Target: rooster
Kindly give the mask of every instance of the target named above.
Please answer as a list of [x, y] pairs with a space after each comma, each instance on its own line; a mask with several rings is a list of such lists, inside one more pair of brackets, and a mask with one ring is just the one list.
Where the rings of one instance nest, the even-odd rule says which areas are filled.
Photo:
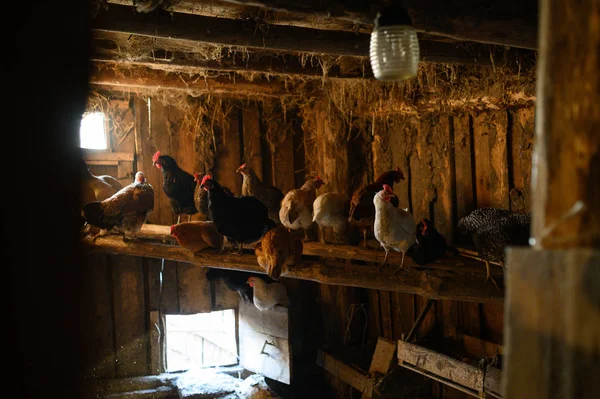
[[[392, 170], [385, 172], [379, 176], [375, 182], [361, 187], [355, 190], [351, 198], [348, 221], [362, 230], [363, 236], [362, 246], [367, 248], [367, 232], [373, 228], [375, 217], [374, 198], [376, 193], [383, 189], [383, 185], [386, 184], [391, 187], [396, 183], [404, 179], [404, 174], [398, 167], [396, 170]], [[398, 208], [399, 203], [398, 198], [394, 195], [391, 200], [391, 204]]]
[[255, 248], [255, 252], [258, 264], [264, 269], [269, 277], [277, 281], [283, 272], [283, 274], [301, 258], [303, 247], [301, 240], [294, 240], [289, 231], [284, 226], [279, 226], [267, 231]]
[[270, 229], [276, 226], [275, 222], [268, 218], [268, 211], [266, 206], [256, 198], [247, 196], [233, 196], [227, 193], [221, 185], [209, 175], [205, 175], [201, 183], [201, 188], [208, 190], [209, 208], [210, 216], [218, 231], [229, 240], [240, 244], [238, 254], [243, 254], [243, 244], [248, 244], [258, 240]]
[[385, 250], [385, 257], [381, 266], [385, 265], [388, 257], [389, 251], [391, 249], [402, 253], [402, 260], [399, 268], [396, 272], [403, 267], [405, 254], [415, 242], [416, 236], [416, 225], [414, 217], [406, 210], [397, 208], [391, 203], [394, 193], [389, 185], [384, 184], [383, 189], [376, 194], [373, 200], [375, 208], [374, 234], [376, 239]]
[[278, 305], [287, 307], [289, 304], [289, 300], [287, 290], [283, 284], [276, 282], [270, 283], [270, 284], [259, 278], [253, 277], [249, 277], [247, 281], [248, 285], [253, 288], [253, 304], [261, 311], [269, 310]]
[[457, 227], [459, 234], [470, 236], [477, 250], [479, 257], [484, 260], [486, 267], [486, 282], [490, 279], [498, 288], [498, 285], [490, 274], [490, 261], [499, 262], [503, 267], [505, 250], [506, 246], [525, 246], [529, 245], [531, 215], [516, 213], [501, 209], [488, 207], [484, 207], [475, 210], [468, 215], [459, 220]]
[[339, 243], [343, 242], [343, 235], [348, 223], [349, 208], [350, 204], [346, 195], [339, 193], [332, 192], [320, 195], [316, 198], [313, 204], [313, 222], [316, 222], [321, 232], [321, 241], [325, 244], [324, 233], [324, 228], [332, 228], [335, 238], [335, 243]]
[[[123, 240], [127, 241], [135, 238], [154, 206], [154, 192], [153, 188], [146, 180], [143, 172], [137, 172], [133, 183], [123, 188], [110, 197], [102, 201], [97, 201], [86, 204], [83, 208], [84, 216], [89, 224], [104, 229], [109, 230], [115, 227], [123, 236]], [[94, 241], [98, 236], [96, 234]]]
[[448, 245], [446, 240], [431, 223], [429, 219], [423, 219], [417, 224], [416, 231], [416, 241], [410, 248], [407, 253], [416, 263], [422, 266], [434, 261], [444, 256], [446, 252], [452, 252], [456, 255], [460, 255], [457, 249]]
[[301, 188], [289, 191], [284, 197], [281, 203], [281, 207], [279, 213], [279, 219], [284, 226], [291, 230], [304, 229], [304, 241], [308, 240], [308, 230], [311, 226], [313, 222], [313, 204], [316, 198], [316, 190], [325, 184], [321, 178], [317, 176], [316, 178], [307, 180]]
[[206, 248], [216, 248], [222, 250], [224, 243], [224, 238], [217, 230], [213, 222], [205, 221], [193, 221], [191, 222], [184, 222], [172, 225], [170, 231], [170, 235], [174, 237], [180, 246], [195, 253], [199, 252]]
[[153, 157], [153, 163], [157, 168], [161, 170], [163, 178], [163, 190], [170, 201], [172, 210], [178, 217], [177, 223], [179, 223], [182, 214], [186, 214], [190, 217], [198, 212], [195, 206], [194, 199], [194, 194], [196, 183], [193, 176], [180, 168], [172, 157], [166, 155], [162, 155], [158, 150]]
[[236, 171], [243, 175], [242, 195], [255, 197], [266, 205], [271, 219], [277, 223], [280, 223], [279, 217], [279, 213], [281, 202], [284, 197], [283, 193], [279, 188], [263, 183], [251, 167], [244, 163]]
[[[208, 192], [201, 187], [201, 183], [204, 176], [197, 172], [193, 174], [196, 185], [194, 194], [194, 198], [195, 206], [199, 213], [202, 220], [206, 221], [210, 220], [210, 215], [208, 206], [209, 202], [208, 197]], [[228, 187], [222, 186], [223, 190], [229, 195], [232, 196], [234, 195]]]

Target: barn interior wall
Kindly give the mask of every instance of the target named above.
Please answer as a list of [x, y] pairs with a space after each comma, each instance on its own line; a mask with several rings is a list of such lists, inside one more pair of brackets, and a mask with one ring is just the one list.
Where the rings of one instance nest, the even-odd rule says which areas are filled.
[[[494, 206], [519, 211], [530, 210], [529, 188], [534, 117], [533, 107], [416, 115], [393, 114], [366, 118], [361, 124], [349, 125], [347, 115], [341, 115], [324, 100], [298, 108], [285, 108], [276, 100], [255, 101], [225, 100], [216, 103], [197, 99], [196, 119], [190, 117], [189, 106], [167, 105], [151, 98], [127, 97], [110, 101], [112, 113], [122, 115], [110, 130], [111, 150], [135, 153], [135, 164], [130, 168], [119, 165], [119, 178], [131, 180], [136, 170], [143, 170], [156, 191], [155, 211], [149, 217], [148, 223], [169, 225], [177, 221], [162, 190], [161, 172], [152, 165], [152, 156], [156, 151], [173, 156], [182, 168], [190, 172], [210, 173], [237, 194], [241, 194], [241, 176], [234, 171], [243, 162], [249, 162], [264, 181], [278, 186], [284, 193], [301, 185], [308, 176], [320, 175], [328, 184], [318, 192], [339, 191], [351, 196], [352, 190], [383, 172], [399, 166], [406, 178], [394, 187], [402, 206], [408, 208], [418, 219], [429, 218], [451, 243], [462, 243], [454, 228], [458, 220], [477, 207]], [[352, 363], [367, 369], [378, 336], [396, 340], [409, 332], [416, 318], [427, 302], [427, 298], [403, 293], [324, 285], [283, 278], [291, 293], [307, 305], [291, 309], [292, 345], [299, 353], [296, 370], [312, 376], [319, 372], [314, 363], [317, 347], [343, 355]], [[90, 339], [95, 375], [108, 378], [151, 374], [149, 346], [149, 312], [157, 309], [159, 260], [121, 256], [94, 255], [88, 268], [88, 287]], [[495, 343], [502, 343], [503, 309], [501, 305], [451, 301], [436, 301], [416, 335], [419, 341], [436, 345], [446, 336], [460, 332]], [[206, 289], [205, 271], [182, 263], [166, 261], [164, 271], [162, 310], [168, 313], [187, 313], [207, 310], [190, 299], [195, 293]], [[339, 397], [348, 392], [350, 387], [326, 373], [327, 387]], [[437, 397], [464, 397], [455, 390], [438, 388]], [[350, 243], [358, 245], [359, 235], [355, 232], [347, 237]]]

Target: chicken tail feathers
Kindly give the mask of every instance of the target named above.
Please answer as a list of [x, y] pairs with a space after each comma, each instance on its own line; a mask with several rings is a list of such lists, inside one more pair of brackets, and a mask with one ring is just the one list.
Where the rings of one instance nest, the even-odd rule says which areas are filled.
[[115, 224], [106, 220], [103, 209], [100, 202], [96, 201], [86, 204], [83, 208], [83, 212], [84, 216], [88, 223], [94, 226], [105, 229], [111, 229]]

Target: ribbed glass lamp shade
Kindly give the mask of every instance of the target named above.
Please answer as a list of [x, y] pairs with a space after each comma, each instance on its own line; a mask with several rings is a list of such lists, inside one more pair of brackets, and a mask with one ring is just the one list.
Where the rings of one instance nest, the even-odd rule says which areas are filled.
[[370, 61], [375, 78], [382, 81], [398, 81], [407, 79], [416, 76], [420, 56], [418, 39], [415, 29], [409, 25], [389, 25], [375, 28], [371, 35], [370, 48]]

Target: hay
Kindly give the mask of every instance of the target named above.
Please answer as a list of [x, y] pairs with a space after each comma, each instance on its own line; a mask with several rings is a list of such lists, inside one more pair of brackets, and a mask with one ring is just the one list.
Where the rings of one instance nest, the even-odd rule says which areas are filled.
[[120, 101], [129, 103], [131, 96], [127, 93], [100, 91], [92, 90], [89, 94], [85, 114], [97, 112], [101, 112], [109, 122], [107, 124], [109, 137], [116, 139], [116, 143], [120, 144], [135, 127], [135, 121], [126, 121], [126, 117], [129, 111], [128, 107], [115, 107], [113, 101]]

